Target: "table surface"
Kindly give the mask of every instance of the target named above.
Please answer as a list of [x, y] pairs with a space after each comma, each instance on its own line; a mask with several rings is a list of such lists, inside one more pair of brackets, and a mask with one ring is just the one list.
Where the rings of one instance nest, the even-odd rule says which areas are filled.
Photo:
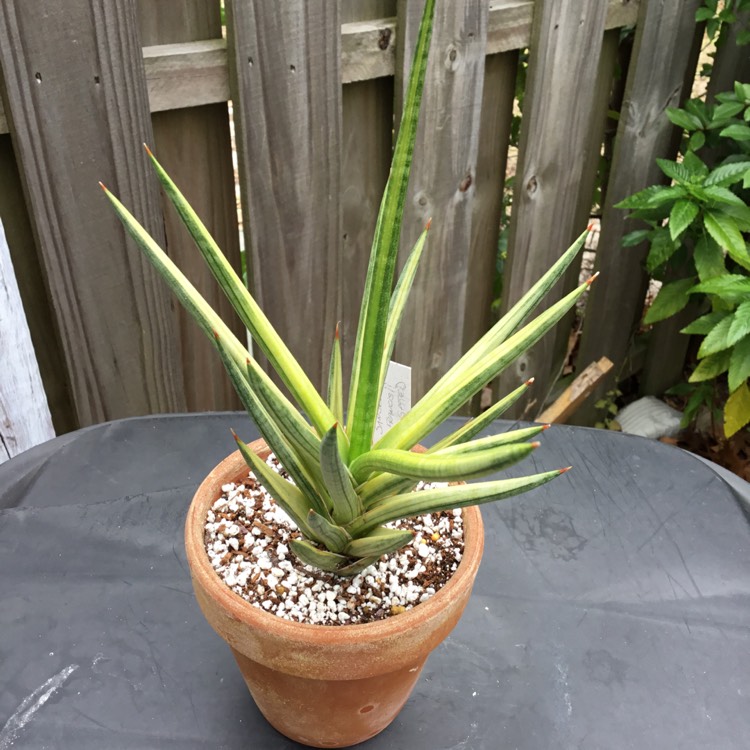
[[[599, 431], [555, 425], [532, 458], [505, 474], [517, 475], [573, 464], [575, 470], [534, 492], [485, 507], [486, 551], [470, 604], [455, 631], [429, 659], [416, 690], [397, 720], [367, 748], [540, 749], [747, 748], [750, 736], [750, 486], [737, 479], [732, 486], [695, 457], [657, 442]], [[81, 430], [32, 449], [0, 467], [0, 750], [15, 749], [296, 748], [264, 723], [247, 692], [228, 648], [206, 624], [193, 598], [182, 540], [184, 516], [194, 490], [207, 471], [233, 449], [229, 426], [247, 440], [257, 434], [244, 414], [204, 414], [130, 419]]]

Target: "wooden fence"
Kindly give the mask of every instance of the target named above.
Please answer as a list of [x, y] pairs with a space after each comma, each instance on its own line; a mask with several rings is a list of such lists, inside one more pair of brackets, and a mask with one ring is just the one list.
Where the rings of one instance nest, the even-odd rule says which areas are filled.
[[[4, 106], [0, 116], [0, 213], [52, 420], [58, 433], [97, 422], [146, 413], [234, 409], [238, 405], [211, 347], [175, 304], [126, 236], [96, 184], [101, 179], [124, 201], [239, 333], [241, 327], [217, 292], [171, 209], [163, 204], [140, 145], [147, 141], [196, 208], [233, 264], [241, 265], [228, 100], [232, 105], [250, 287], [315, 382], [323, 383], [335, 322], [342, 320], [344, 345], [351, 347], [379, 199], [387, 177], [392, 138], [422, 6], [420, 0], [285, 0], [281, 3], [228, 0], [226, 39], [222, 38], [219, 0], [68, 0], [62, 5], [33, 0], [5, 0], [0, 8], [0, 60]], [[636, 26], [606, 192], [597, 264], [605, 273], [590, 295], [579, 359], [581, 367], [605, 354], [621, 367], [643, 303], [642, 250], [620, 250], [626, 219], [612, 204], [658, 178], [655, 157], [674, 155], [675, 134], [664, 113], [691, 85], [697, 58], [696, 0], [446, 0], [439, 2], [403, 236], [404, 252], [430, 216], [434, 226], [395, 354], [414, 368], [414, 388], [418, 396], [488, 327], [519, 49], [530, 48], [503, 306], [514, 302], [588, 222], [616, 69], [624, 60], [619, 43], [622, 26]], [[536, 376], [535, 400], [520, 409], [533, 417], [556, 378], [568, 335], [550, 336], [501, 377], [501, 388]], [[4, 372], [0, 379], [6, 433], [27, 413]], [[575, 282], [573, 273], [550, 297], [550, 304]]]

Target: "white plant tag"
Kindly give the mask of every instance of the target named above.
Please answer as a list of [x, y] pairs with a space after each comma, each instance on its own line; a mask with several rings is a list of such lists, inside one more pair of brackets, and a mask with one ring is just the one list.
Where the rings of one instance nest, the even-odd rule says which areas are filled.
[[390, 360], [387, 369], [383, 389], [375, 423], [373, 439], [374, 443], [378, 440], [411, 409], [411, 368]]

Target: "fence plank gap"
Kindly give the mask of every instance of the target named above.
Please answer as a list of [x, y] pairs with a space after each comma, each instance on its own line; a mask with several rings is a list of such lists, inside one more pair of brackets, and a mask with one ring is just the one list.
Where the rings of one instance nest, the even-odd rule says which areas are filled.
[[[4, 98], [36, 238], [59, 324], [78, 422], [85, 425], [125, 416], [184, 409], [184, 401], [179, 372], [179, 350], [166, 290], [154, 271], [129, 240], [96, 183], [101, 179], [119, 195], [157, 240], [164, 241], [156, 184], [148, 172], [140, 143], [151, 140], [150, 118], [136, 20], [131, 3], [113, 4], [73, 0], [62, 7], [42, 8], [36, 3], [9, 0], [0, 8], [0, 60], [4, 74]], [[75, 44], [71, 44], [70, 28], [76, 29]]]

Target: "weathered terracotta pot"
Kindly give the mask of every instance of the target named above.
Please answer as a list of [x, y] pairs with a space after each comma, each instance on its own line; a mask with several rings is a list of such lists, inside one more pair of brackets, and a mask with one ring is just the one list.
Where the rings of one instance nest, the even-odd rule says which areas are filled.
[[[204, 545], [204, 525], [208, 509], [220, 495], [223, 483], [242, 480], [249, 471], [238, 450], [219, 464], [205, 479], [194, 496], [186, 521], [186, 547], [196, 598], [208, 622], [230, 646], [256, 704], [271, 725], [292, 740], [316, 747], [345, 747], [367, 740], [386, 728], [406, 702], [431, 651], [445, 639], [459, 619], [469, 598], [483, 550], [483, 526], [478, 507], [464, 509], [465, 549], [460, 566], [448, 583], [429, 600], [406, 612], [375, 623], [335, 626], [294, 623], [277, 617], [252, 606], [226, 586], [211, 567]], [[257, 441], [250, 446], [260, 455], [268, 454], [264, 441]]]

